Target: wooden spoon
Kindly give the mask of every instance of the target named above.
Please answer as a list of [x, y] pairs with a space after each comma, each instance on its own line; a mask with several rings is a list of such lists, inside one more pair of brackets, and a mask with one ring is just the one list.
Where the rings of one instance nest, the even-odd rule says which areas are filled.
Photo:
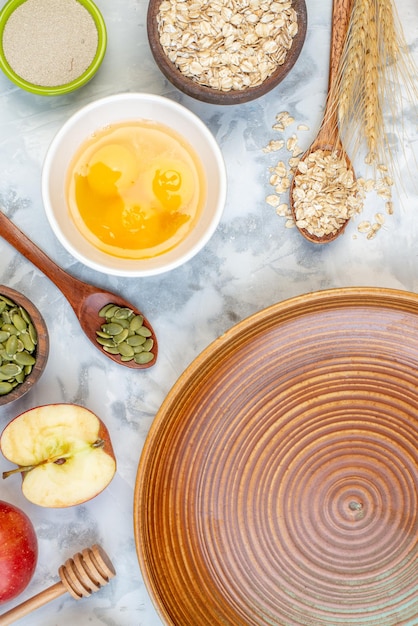
[[97, 343], [96, 332], [105, 321], [99, 315], [99, 311], [104, 305], [111, 303], [132, 309], [136, 314], [140, 313], [137, 309], [117, 295], [86, 283], [71, 276], [59, 267], [42, 251], [16, 226], [0, 210], [0, 235], [47, 276], [58, 288], [67, 299], [74, 311], [84, 332], [90, 340], [102, 353], [115, 362], [131, 368], [140, 369], [148, 368], [156, 362], [158, 347], [156, 336], [148, 320], [144, 316], [144, 324], [151, 332], [151, 337], [154, 343], [152, 351], [155, 357], [147, 364], [138, 364], [133, 361], [122, 361], [119, 355], [113, 355], [103, 350], [101, 345]]
[[10, 610], [0, 616], [0, 626], [8, 626], [26, 615], [67, 592], [76, 600], [87, 597], [108, 583], [116, 574], [114, 567], [105, 551], [97, 544], [76, 554], [65, 562], [59, 569], [60, 581]]
[[[338, 111], [333, 96], [333, 91], [338, 73], [341, 56], [343, 51], [352, 8], [353, 0], [334, 0], [332, 11], [332, 27], [329, 70], [328, 91], [325, 109], [321, 126], [315, 139], [300, 160], [304, 161], [312, 153], [320, 149], [327, 153], [335, 152], [347, 162], [347, 169], [354, 170], [351, 162], [343, 147], [338, 126]], [[338, 237], [344, 230], [348, 222], [348, 219], [339, 229], [321, 237], [312, 234], [307, 229], [298, 227], [302, 235], [311, 242], [318, 243], [327, 243]], [[292, 181], [289, 192], [289, 203], [296, 223], [296, 218], [293, 197], [296, 173]]]

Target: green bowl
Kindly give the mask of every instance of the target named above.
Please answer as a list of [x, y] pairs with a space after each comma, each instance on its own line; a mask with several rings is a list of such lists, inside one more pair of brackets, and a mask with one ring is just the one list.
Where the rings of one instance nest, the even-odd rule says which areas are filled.
[[105, 22], [97, 6], [90, 0], [77, 0], [90, 14], [96, 26], [98, 35], [98, 43], [95, 55], [89, 67], [80, 75], [75, 79], [67, 83], [54, 86], [41, 86], [27, 81], [17, 74], [10, 65], [5, 55], [3, 45], [3, 35], [6, 24], [11, 15], [20, 5], [24, 4], [27, 0], [9, 0], [0, 11], [0, 68], [9, 79], [18, 86], [23, 89], [34, 94], [49, 96], [62, 95], [70, 93], [81, 87], [91, 80], [99, 68], [105, 55], [107, 42], [107, 34]]

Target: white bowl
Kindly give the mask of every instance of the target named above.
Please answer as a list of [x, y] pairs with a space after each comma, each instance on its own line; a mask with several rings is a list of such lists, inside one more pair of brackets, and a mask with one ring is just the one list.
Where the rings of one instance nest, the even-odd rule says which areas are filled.
[[[226, 169], [221, 151], [215, 139], [203, 121], [185, 107], [165, 97], [143, 93], [125, 93], [102, 98], [85, 106], [68, 119], [51, 142], [44, 161], [42, 176], [42, 196], [47, 217], [52, 228], [59, 241], [76, 259], [95, 270], [118, 276], [145, 277], [169, 271], [188, 261], [201, 250], [213, 234], [220, 220], [226, 197]], [[112, 123], [120, 122], [125, 120], [151, 120], [169, 127], [182, 136], [196, 152], [201, 161], [207, 180], [207, 195], [205, 205], [195, 226], [177, 246], [161, 255], [146, 259], [124, 259], [106, 253], [93, 246], [80, 232], [72, 219], [67, 204], [65, 191], [67, 172], [71, 161], [81, 144], [95, 132]]]

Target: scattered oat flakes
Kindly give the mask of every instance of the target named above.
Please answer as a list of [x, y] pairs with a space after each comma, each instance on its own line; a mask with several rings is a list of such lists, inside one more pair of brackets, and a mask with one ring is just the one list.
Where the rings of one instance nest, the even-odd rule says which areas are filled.
[[296, 134], [292, 134], [287, 140], [286, 143], [286, 147], [289, 152], [293, 152], [294, 149], [297, 144], [297, 138]]
[[371, 223], [368, 221], [363, 221], [361, 222], [360, 222], [357, 228], [359, 232], [364, 233], [368, 232], [371, 228]]
[[276, 195], [272, 194], [268, 196], [267, 196], [266, 200], [267, 204], [274, 207], [278, 207], [280, 203], [280, 197]]
[[283, 131], [289, 126], [295, 122], [294, 117], [291, 116], [288, 111], [282, 111], [276, 115], [276, 123], [273, 127], [274, 130], [278, 130]]
[[373, 239], [376, 235], [376, 234], [380, 229], [382, 224], [374, 223], [371, 228], [366, 237], [370, 240], [371, 239]]
[[285, 163], [283, 162], [285, 161], [279, 161], [273, 171], [277, 176], [281, 178], [286, 176], [287, 174], [287, 168]]
[[289, 160], [289, 166], [292, 172], [294, 172], [297, 168], [299, 164], [300, 160], [300, 158], [296, 157], [291, 157]]
[[263, 147], [263, 152], [267, 153], [281, 150], [284, 146], [284, 140], [271, 140], [268, 145], [264, 148]]
[[277, 207], [276, 211], [277, 215], [281, 216], [282, 217], [291, 217], [292, 215], [289, 205], [286, 203], [282, 203]]

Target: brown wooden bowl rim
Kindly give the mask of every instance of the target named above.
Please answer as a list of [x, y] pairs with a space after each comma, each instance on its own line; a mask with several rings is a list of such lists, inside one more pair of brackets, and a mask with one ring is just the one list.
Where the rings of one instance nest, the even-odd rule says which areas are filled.
[[29, 315], [34, 325], [38, 335], [38, 343], [36, 349], [36, 361], [31, 373], [25, 379], [22, 383], [18, 385], [9, 393], [0, 397], [0, 406], [8, 404], [24, 396], [37, 382], [40, 378], [46, 366], [49, 353], [49, 335], [46, 323], [38, 308], [34, 304], [31, 300], [27, 298], [24, 294], [4, 285], [0, 285], [0, 294], [8, 298], [18, 305], [23, 307]]
[[192, 79], [182, 74], [168, 58], [163, 49], [160, 42], [156, 17], [162, 0], [150, 0], [147, 13], [147, 33], [150, 46], [154, 59], [164, 76], [177, 88], [186, 94], [198, 100], [212, 104], [229, 105], [245, 103], [261, 97], [274, 88], [286, 77], [295, 64], [302, 50], [306, 36], [307, 28], [307, 10], [305, 0], [293, 0], [294, 8], [298, 17], [298, 32], [294, 37], [292, 45], [283, 64], [278, 66], [276, 70], [260, 85], [242, 90], [233, 90], [226, 92], [219, 91], [207, 86], [201, 85]]

